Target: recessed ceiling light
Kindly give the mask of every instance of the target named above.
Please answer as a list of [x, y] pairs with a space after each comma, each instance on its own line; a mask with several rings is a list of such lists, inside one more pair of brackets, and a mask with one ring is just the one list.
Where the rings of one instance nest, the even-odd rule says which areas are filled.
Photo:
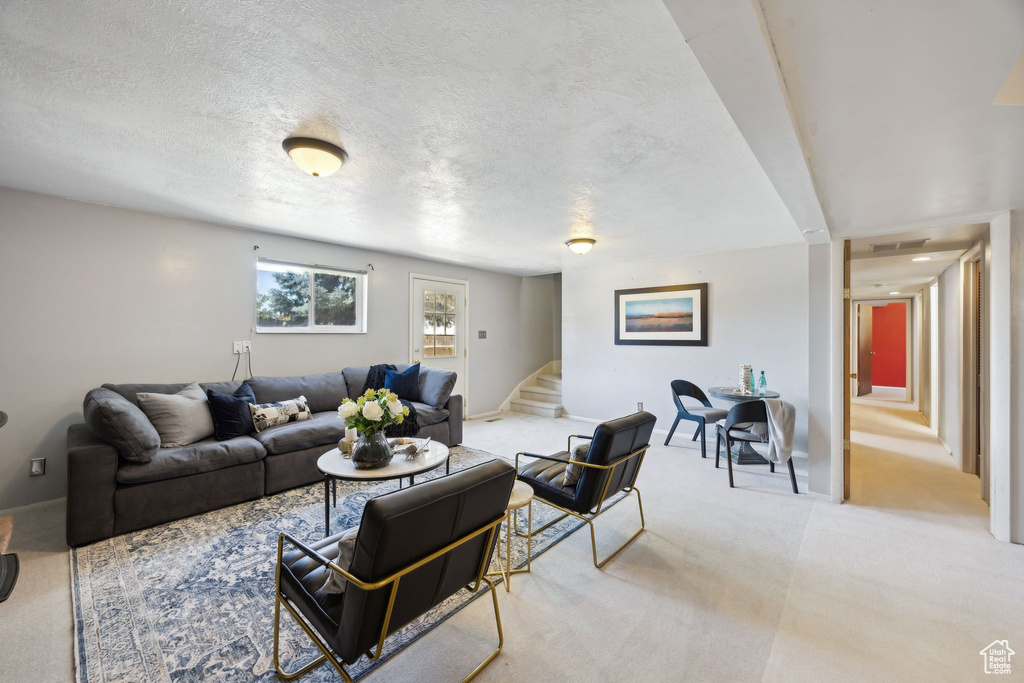
[[894, 292], [889, 292], [889, 295], [898, 295], [901, 293], [897, 291], [892, 291]]
[[596, 243], [596, 240], [588, 238], [575, 238], [569, 240], [565, 243], [572, 252], [579, 255], [587, 254]]
[[282, 146], [299, 168], [313, 176], [326, 177], [333, 175], [340, 169], [347, 159], [347, 154], [344, 149], [329, 142], [313, 138], [298, 137], [284, 139]]
[[807, 229], [802, 231], [805, 235], [822, 233], [825, 230], [821, 229]]
[[932, 258], [928, 256], [922, 256], [920, 257], [911, 258], [913, 262], [923, 262], [932, 260]]

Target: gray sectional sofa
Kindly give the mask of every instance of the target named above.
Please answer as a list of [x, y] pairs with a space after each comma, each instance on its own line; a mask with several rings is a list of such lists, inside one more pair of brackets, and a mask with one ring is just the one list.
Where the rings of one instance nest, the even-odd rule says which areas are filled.
[[[128, 401], [138, 406], [137, 394], [143, 392], [174, 394], [188, 384], [108, 384], [87, 396], [85, 408], [86, 424], [72, 425], [68, 433], [67, 544], [77, 546], [322, 480], [316, 463], [319, 456], [335, 447], [344, 434], [344, 425], [337, 415], [337, 407], [345, 397], [355, 398], [364, 391], [368, 368], [346, 368], [341, 372], [295, 377], [256, 377], [246, 380], [258, 403], [268, 403], [305, 396], [313, 419], [273, 427], [260, 433], [221, 441], [210, 438], [184, 447], [160, 448], [147, 460], [139, 456], [140, 444], [130, 432], [131, 425], [97, 406], [96, 394], [112, 402]], [[463, 397], [451, 394], [455, 374], [422, 367], [419, 384], [424, 402], [415, 403], [420, 430], [416, 436], [429, 437], [453, 447], [462, 441]], [[200, 383], [201, 388], [232, 394], [243, 382]], [[398, 365], [400, 371], [410, 366]]]

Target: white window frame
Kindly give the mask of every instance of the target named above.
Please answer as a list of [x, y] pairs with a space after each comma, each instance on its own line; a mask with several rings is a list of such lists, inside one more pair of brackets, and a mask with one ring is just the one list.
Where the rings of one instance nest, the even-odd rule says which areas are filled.
[[[342, 268], [317, 264], [308, 264], [265, 258], [258, 258], [256, 271], [257, 279], [254, 295], [255, 331], [260, 334], [367, 334], [368, 271]], [[258, 282], [260, 267], [263, 263], [287, 267], [308, 272], [309, 278], [308, 308], [309, 312], [307, 327], [261, 327], [259, 323], [258, 300], [259, 289]], [[315, 325], [315, 279], [317, 274], [337, 275], [356, 278], [355, 307], [356, 324], [349, 326]]]

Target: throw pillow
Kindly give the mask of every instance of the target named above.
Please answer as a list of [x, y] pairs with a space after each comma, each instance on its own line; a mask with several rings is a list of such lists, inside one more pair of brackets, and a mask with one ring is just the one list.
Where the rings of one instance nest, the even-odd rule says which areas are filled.
[[386, 370], [384, 388], [393, 392], [401, 399], [414, 402], [420, 402], [420, 397], [419, 380], [420, 364], [414, 364], [404, 371], [390, 370]]
[[160, 436], [162, 448], [186, 446], [214, 435], [214, 426], [207, 396], [195, 381], [175, 394], [139, 393], [135, 396], [141, 408], [153, 424]]
[[420, 372], [422, 381], [420, 391], [421, 401], [439, 409], [443, 408], [453, 393], [458, 374], [453, 371], [434, 368], [425, 368]]
[[[563, 487], [575, 487], [586, 468], [580, 465], [568, 464], [565, 470], [563, 478]], [[581, 461], [586, 461], [590, 446], [590, 442], [578, 445], [575, 449], [571, 457], [572, 460]]]
[[[333, 562], [344, 570], [349, 571], [354, 556], [359, 527], [357, 526], [344, 532], [338, 542], [339, 553]], [[321, 590], [322, 592], [336, 594], [344, 592], [348, 581], [331, 569], [327, 569], [327, 580]]]
[[294, 399], [264, 404], [250, 405], [249, 407], [256, 432], [261, 432], [272, 427], [299, 421], [310, 420], [312, 416], [304, 396]]
[[85, 398], [83, 408], [86, 423], [96, 436], [114, 446], [122, 457], [130, 461], [140, 463], [148, 463], [160, 448], [160, 436], [157, 430], [139, 407], [112, 390], [102, 388], [89, 391]]
[[253, 433], [255, 429], [249, 405], [257, 402], [250, 386], [244, 383], [230, 395], [213, 390], [207, 390], [207, 396], [214, 425], [214, 436], [216, 440], [222, 441]]

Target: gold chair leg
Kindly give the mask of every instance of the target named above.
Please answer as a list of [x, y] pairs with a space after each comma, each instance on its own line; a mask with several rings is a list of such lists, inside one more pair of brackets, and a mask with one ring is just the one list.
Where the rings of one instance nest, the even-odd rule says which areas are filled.
[[[330, 662], [346, 683], [352, 683], [352, 679], [346, 671], [326, 649], [315, 635], [290, 605], [278, 593], [275, 597], [274, 629], [273, 640], [273, 659], [276, 672], [279, 678], [290, 681], [302, 676], [326, 661]], [[321, 656], [315, 659], [294, 672], [285, 672], [281, 666], [279, 656], [280, 608], [282, 603], [303, 630], [321, 652]]]
[[600, 568], [616, 556], [640, 536], [645, 530], [645, 522], [642, 505], [642, 500], [639, 490], [634, 487], [629, 491], [637, 493], [638, 504], [641, 521], [641, 528], [613, 552], [603, 560], [598, 562], [595, 532], [595, 526], [591, 520], [582, 517], [590, 526], [592, 545], [593, 559], [595, 567]]
[[467, 676], [462, 682], [465, 683], [472, 680], [486, 667], [496, 658], [503, 648], [503, 634], [497, 595], [494, 584], [490, 579], [483, 577], [483, 581], [487, 583], [491, 591], [494, 611], [498, 635], [498, 645], [496, 649]]

